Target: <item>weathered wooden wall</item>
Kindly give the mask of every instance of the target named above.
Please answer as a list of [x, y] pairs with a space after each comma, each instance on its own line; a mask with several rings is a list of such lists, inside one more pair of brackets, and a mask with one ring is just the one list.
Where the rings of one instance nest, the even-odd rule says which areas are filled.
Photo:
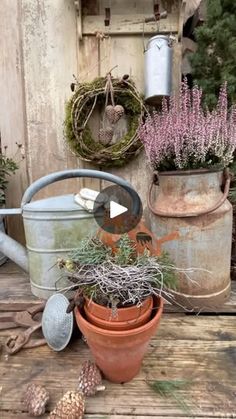
[[[25, 106], [24, 70], [23, 66], [22, 53], [21, 14], [20, 2], [12, 0], [2, 0], [0, 3], [0, 15], [1, 19], [0, 28], [1, 49], [0, 58], [0, 87], [1, 95], [0, 118], [0, 126], [2, 147], [7, 146], [7, 154], [15, 157], [18, 162], [21, 159], [16, 142], [22, 145], [23, 154], [27, 148], [27, 138]], [[22, 194], [28, 184], [28, 174], [27, 159], [20, 162], [20, 168], [15, 176], [12, 177], [10, 181], [7, 196], [7, 205], [12, 208], [19, 205]], [[23, 233], [22, 225], [20, 217], [14, 217], [14, 227], [9, 222], [9, 230], [18, 238], [22, 237]]]
[[[86, 78], [90, 80], [97, 76], [103, 76], [111, 69], [116, 66], [112, 72], [114, 77], [120, 77], [126, 74], [130, 74], [135, 82], [138, 89], [143, 93], [144, 87], [144, 46], [148, 38], [155, 35], [158, 28], [164, 33], [175, 32], [178, 38], [179, 22], [181, 16], [181, 1], [164, 1], [163, 6], [169, 4], [171, 12], [166, 20], [161, 20], [159, 24], [146, 24], [144, 28], [145, 32], [145, 37], [143, 37], [143, 24], [137, 24], [137, 19], [141, 20], [145, 16], [153, 16], [153, 0], [131, 0], [128, 2], [125, 0], [115, 0], [110, 3], [105, 0], [89, 1], [84, 1], [84, 15], [82, 25], [84, 34], [82, 40], [78, 46], [78, 73], [82, 79]], [[148, 217], [146, 198], [147, 192], [151, 177], [151, 172], [143, 151], [139, 156], [126, 165], [120, 168], [105, 169], [112, 173], [123, 177], [130, 181], [131, 183], [141, 196], [146, 217]], [[173, 90], [177, 91], [181, 77], [181, 45], [179, 41], [174, 44], [173, 65], [173, 81], [172, 79]], [[111, 26], [106, 28], [104, 25], [105, 7], [111, 7]], [[99, 40], [93, 35], [98, 29], [108, 33], [108, 37], [103, 40]], [[99, 186], [97, 182], [93, 182], [92, 186]], [[101, 182], [101, 187], [105, 186], [106, 182]]]
[[[21, 197], [28, 184], [40, 177], [54, 171], [78, 167], [94, 167], [75, 158], [65, 145], [63, 134], [64, 105], [71, 93], [70, 86], [73, 74], [78, 74], [80, 80], [91, 79], [98, 75], [103, 75], [115, 65], [114, 76], [121, 76], [125, 73], [131, 74], [140, 90], [143, 91], [143, 38], [140, 24], [132, 25], [133, 15], [145, 16], [153, 14], [153, 0], [115, 0], [111, 2], [103, 0], [88, 0], [83, 3], [86, 16], [82, 21], [82, 28], [85, 34], [81, 43], [78, 39], [78, 22], [74, 0], [1, 0], [0, 5], [1, 24], [0, 29], [1, 48], [0, 63], [0, 86], [1, 96], [0, 125], [2, 146], [8, 146], [8, 154], [14, 157], [17, 152], [20, 161], [20, 155], [16, 142], [23, 145], [21, 150], [25, 158], [20, 163], [20, 170], [10, 180], [7, 197], [7, 204], [10, 208], [19, 206]], [[130, 181], [140, 194], [146, 207], [146, 191], [151, 176], [144, 154], [140, 156], [121, 169], [112, 169], [111, 172], [124, 177]], [[104, 186], [103, 182], [86, 180], [82, 182], [71, 181], [55, 184], [47, 188], [38, 195], [42, 197], [78, 190], [82, 183], [98, 189]], [[161, 21], [159, 28], [165, 32], [178, 32], [181, 0], [162, 1], [164, 5], [172, 5], [172, 11], [166, 20]], [[104, 7], [111, 7], [113, 25], [108, 38], [100, 42], [94, 35], [95, 31], [104, 27]], [[180, 78], [181, 44], [176, 42], [174, 49], [173, 88], [177, 88]], [[23, 236], [20, 219], [12, 218], [8, 220], [9, 234], [22, 240]], [[157, 29], [156, 24], [147, 29], [146, 40]], [[96, 15], [96, 19], [90, 17]]]

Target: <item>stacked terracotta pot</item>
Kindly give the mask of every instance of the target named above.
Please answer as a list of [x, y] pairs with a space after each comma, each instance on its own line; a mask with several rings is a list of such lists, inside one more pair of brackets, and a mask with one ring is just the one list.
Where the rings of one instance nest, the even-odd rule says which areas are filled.
[[105, 307], [97, 304], [87, 299], [83, 308], [76, 308], [75, 313], [77, 324], [83, 334], [94, 357], [96, 363], [107, 379], [116, 383], [121, 383], [129, 381], [138, 373], [150, 340], [155, 333], [159, 323], [163, 309], [163, 299], [150, 296], [141, 304], [123, 308], [118, 308], [113, 312], [111, 308]]

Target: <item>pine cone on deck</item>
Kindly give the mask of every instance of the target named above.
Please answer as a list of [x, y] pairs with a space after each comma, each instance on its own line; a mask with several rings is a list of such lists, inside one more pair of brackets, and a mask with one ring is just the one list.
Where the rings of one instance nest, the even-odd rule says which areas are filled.
[[49, 394], [47, 390], [43, 387], [39, 385], [33, 383], [28, 385], [27, 389], [24, 395], [24, 399], [23, 401], [29, 414], [35, 417], [43, 415], [45, 412], [45, 408], [47, 403], [49, 399]]
[[105, 388], [102, 384], [102, 377], [100, 371], [96, 365], [96, 364], [88, 360], [83, 363], [79, 376], [78, 390], [82, 392], [85, 396], [90, 396], [94, 395], [97, 391], [104, 390]]
[[58, 419], [82, 419], [84, 415], [85, 405], [85, 401], [82, 393], [77, 391], [68, 391], [59, 401], [56, 406], [54, 410], [50, 413], [49, 418]]

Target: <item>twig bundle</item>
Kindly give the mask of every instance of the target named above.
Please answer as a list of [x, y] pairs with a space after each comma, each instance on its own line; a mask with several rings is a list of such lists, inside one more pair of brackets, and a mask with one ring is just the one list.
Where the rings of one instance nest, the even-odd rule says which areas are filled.
[[69, 259], [65, 260], [61, 259], [58, 261], [59, 267], [63, 268], [66, 276], [74, 284], [60, 291], [63, 292], [78, 289], [87, 297], [92, 299], [96, 303], [113, 307], [118, 307], [132, 305], [140, 305], [148, 296], [153, 295], [163, 298], [171, 302], [175, 303], [175, 291], [178, 285], [178, 273], [184, 274], [189, 282], [196, 283], [191, 279], [190, 274], [197, 268], [181, 269], [177, 268], [170, 260], [168, 254], [164, 253], [160, 256], [150, 256], [149, 252], [146, 248], [142, 254], [137, 254], [136, 244], [127, 235], [123, 235], [120, 239], [115, 253], [97, 237], [88, 237], [82, 240], [79, 247], [71, 254]]

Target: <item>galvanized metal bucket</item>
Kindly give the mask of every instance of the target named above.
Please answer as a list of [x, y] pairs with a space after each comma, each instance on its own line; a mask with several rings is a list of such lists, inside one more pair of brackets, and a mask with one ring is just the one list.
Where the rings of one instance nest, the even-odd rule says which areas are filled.
[[[157, 174], [158, 183], [157, 198], [153, 205], [152, 200], [153, 183], [150, 188], [148, 201], [152, 214], [150, 223], [152, 232], [160, 238], [176, 231], [176, 239], [163, 243], [162, 249], [168, 252], [177, 267], [183, 269], [194, 269], [188, 272], [189, 279], [185, 274], [180, 274], [178, 287], [174, 295], [175, 301], [190, 310], [214, 310], [228, 300], [230, 292], [230, 275], [232, 232], [232, 207], [227, 198], [230, 182], [229, 174], [224, 175], [222, 171], [194, 170], [196, 171], [187, 171], [165, 172]], [[224, 192], [220, 189], [224, 183]]]
[[146, 102], [152, 105], [156, 105], [161, 103], [163, 97], [167, 97], [171, 95], [172, 81], [172, 61], [173, 51], [172, 44], [168, 36], [160, 35], [156, 35], [149, 40], [145, 52], [145, 68], [144, 72], [145, 76], [145, 98]]

